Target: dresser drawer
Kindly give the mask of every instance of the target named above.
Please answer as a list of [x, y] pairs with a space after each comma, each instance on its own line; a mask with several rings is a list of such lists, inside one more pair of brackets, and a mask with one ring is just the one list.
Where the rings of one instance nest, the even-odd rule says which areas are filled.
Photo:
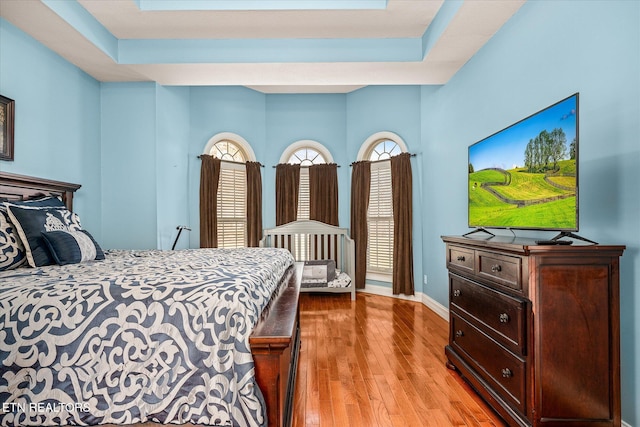
[[475, 253], [473, 250], [467, 249], [462, 247], [451, 245], [447, 245], [447, 267], [469, 272], [467, 273], [474, 273]]
[[507, 295], [454, 274], [449, 274], [450, 286], [450, 301], [452, 310], [462, 312], [482, 328], [491, 336], [516, 354], [526, 355], [527, 351], [526, 340], [526, 326], [527, 302]]
[[526, 362], [513, 354], [461, 317], [451, 312], [451, 345], [476, 371], [480, 375], [491, 384], [493, 389], [497, 391], [503, 398], [522, 413], [526, 413], [525, 401], [526, 391]]
[[522, 261], [521, 257], [504, 255], [477, 250], [476, 253], [476, 260], [477, 276], [490, 280], [495, 283], [516, 290], [522, 291]]

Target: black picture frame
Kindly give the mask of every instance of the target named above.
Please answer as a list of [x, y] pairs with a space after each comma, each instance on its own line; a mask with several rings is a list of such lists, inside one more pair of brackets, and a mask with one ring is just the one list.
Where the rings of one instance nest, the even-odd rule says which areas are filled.
[[14, 134], [15, 112], [15, 101], [9, 98], [0, 95], [0, 160], [13, 161], [14, 159]]

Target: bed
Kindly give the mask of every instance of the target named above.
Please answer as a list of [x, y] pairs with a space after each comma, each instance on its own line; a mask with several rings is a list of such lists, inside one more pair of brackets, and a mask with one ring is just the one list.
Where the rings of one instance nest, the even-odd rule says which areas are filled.
[[[272, 228], [264, 230], [260, 246], [265, 247], [284, 248], [290, 251], [296, 261], [305, 263], [300, 292], [350, 293], [352, 301], [356, 299], [356, 290], [353, 281], [355, 277], [355, 246], [346, 229], [311, 220], [298, 220]], [[328, 280], [322, 280], [314, 278], [313, 270], [323, 269], [320, 273], [324, 273], [327, 269], [331, 270], [336, 269], [336, 274]], [[305, 279], [309, 273], [309, 280]]]
[[[298, 301], [302, 268], [287, 251], [270, 248], [234, 249], [201, 249], [174, 251], [105, 251], [103, 260], [93, 260], [65, 265], [49, 265], [0, 271], [0, 403], [0, 425], [80, 425], [158, 423], [252, 426], [256, 425], [289, 426], [300, 341]], [[80, 185], [4, 173], [0, 173], [0, 198], [16, 201], [50, 196], [59, 197], [70, 212], [73, 207], [73, 194]]]

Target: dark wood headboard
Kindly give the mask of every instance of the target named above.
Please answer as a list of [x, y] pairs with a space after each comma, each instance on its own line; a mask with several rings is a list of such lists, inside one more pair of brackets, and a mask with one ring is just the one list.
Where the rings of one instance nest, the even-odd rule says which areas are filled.
[[73, 195], [82, 185], [39, 178], [8, 173], [0, 172], [0, 199], [4, 198], [11, 200], [26, 200], [45, 195], [53, 195], [61, 198], [69, 210], [73, 210]]

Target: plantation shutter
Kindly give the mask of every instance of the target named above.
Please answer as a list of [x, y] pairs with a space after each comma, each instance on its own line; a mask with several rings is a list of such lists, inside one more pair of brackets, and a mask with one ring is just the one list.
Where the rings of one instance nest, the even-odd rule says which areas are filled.
[[237, 248], [246, 246], [246, 173], [244, 164], [238, 164], [227, 162], [223, 162], [221, 167], [217, 199], [218, 201], [218, 209], [217, 213], [218, 221], [218, 248]]
[[310, 220], [310, 197], [309, 174], [309, 167], [301, 167], [300, 171], [298, 201], [297, 220]]
[[384, 273], [391, 273], [393, 270], [393, 232], [394, 228], [391, 186], [391, 170], [389, 161], [376, 162], [371, 164], [371, 184], [370, 197], [368, 211], [368, 224], [369, 242], [367, 250], [367, 270]]
[[[309, 172], [309, 167], [300, 167], [300, 173], [299, 182], [298, 201], [297, 220], [310, 220], [310, 195]], [[308, 259], [309, 245], [309, 236], [305, 234], [298, 236], [298, 241], [296, 242], [297, 250], [302, 251], [301, 254], [308, 254], [303, 256], [303, 259]]]

